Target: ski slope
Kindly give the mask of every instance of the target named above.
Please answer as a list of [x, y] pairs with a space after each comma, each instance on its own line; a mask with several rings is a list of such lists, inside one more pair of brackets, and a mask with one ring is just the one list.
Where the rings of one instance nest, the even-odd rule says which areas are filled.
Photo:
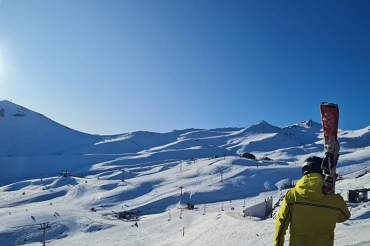
[[[272, 245], [276, 220], [242, 216], [242, 210], [272, 196], [275, 204], [286, 191], [283, 187], [290, 180], [297, 181], [301, 176], [300, 166], [307, 157], [314, 155], [323, 156], [323, 138], [320, 124], [309, 120], [301, 123], [283, 127], [273, 126], [264, 121], [245, 128], [193, 129], [176, 130], [166, 133], [156, 133], [142, 131], [109, 136], [92, 135], [76, 131], [55, 122], [38, 113], [7, 101], [0, 101], [0, 195], [0, 217], [3, 222], [0, 226], [0, 245], [40, 245], [42, 238], [41, 223], [49, 222], [50, 228], [46, 230], [47, 244], [56, 246], [81, 245], [265, 245]], [[370, 170], [369, 128], [353, 131], [339, 130], [341, 153], [337, 170], [344, 179], [337, 182], [336, 191], [346, 198], [347, 189], [370, 188], [370, 174], [364, 174]], [[337, 225], [335, 233], [335, 245], [370, 245], [370, 237], [367, 232], [370, 225], [370, 203], [348, 204], [353, 217], [349, 221]], [[129, 220], [116, 218], [122, 212], [140, 213], [140, 218]], [[245, 152], [253, 154], [258, 158], [254, 160], [239, 157]], [[195, 210], [185, 210], [187, 203], [195, 204]], [[60, 177], [58, 173], [68, 170], [70, 177]], [[264, 157], [270, 157], [271, 161], [259, 160]]]

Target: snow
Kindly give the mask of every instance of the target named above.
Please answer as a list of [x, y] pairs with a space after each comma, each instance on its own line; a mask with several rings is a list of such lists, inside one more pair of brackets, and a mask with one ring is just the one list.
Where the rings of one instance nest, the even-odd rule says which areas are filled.
[[[321, 127], [319, 123], [308, 121], [284, 127], [273, 126], [264, 121], [245, 128], [195, 129], [176, 130], [167, 133], [135, 132], [109, 136], [92, 135], [79, 132], [59, 124], [31, 110], [7, 101], [0, 101], [0, 195], [0, 215], [2, 222], [0, 226], [0, 245], [41, 245], [42, 236], [41, 223], [49, 222], [50, 228], [45, 231], [48, 245], [190, 245], [272, 245], [276, 220], [242, 216], [244, 207], [250, 207], [272, 196], [274, 205], [287, 190], [283, 187], [291, 181], [297, 181], [301, 176], [300, 166], [304, 159], [313, 155], [323, 156], [323, 145]], [[337, 170], [344, 179], [337, 182], [336, 191], [346, 199], [348, 189], [369, 188], [370, 173], [360, 176], [370, 170], [369, 127], [353, 131], [339, 130], [341, 153]], [[370, 203], [348, 204], [352, 215], [350, 220], [337, 226], [335, 232], [335, 245], [370, 245], [370, 236], [367, 232], [370, 224]], [[139, 219], [117, 219], [117, 215], [124, 212], [140, 213]], [[239, 158], [245, 152], [252, 153], [259, 159], [269, 157], [273, 161]], [[72, 177], [62, 177], [57, 174], [67, 170]], [[185, 209], [188, 202], [196, 205], [194, 210]]]

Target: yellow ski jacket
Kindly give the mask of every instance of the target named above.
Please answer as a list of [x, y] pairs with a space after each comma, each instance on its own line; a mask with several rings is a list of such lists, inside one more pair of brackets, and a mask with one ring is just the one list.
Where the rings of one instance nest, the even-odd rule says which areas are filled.
[[276, 221], [274, 241], [274, 246], [283, 246], [287, 228], [290, 224], [290, 246], [326, 246], [333, 245], [334, 241], [334, 230], [337, 223], [347, 221], [350, 217], [350, 213], [341, 195], [337, 194], [325, 195], [322, 192], [323, 178], [319, 173], [310, 173], [302, 177], [297, 183], [295, 187], [287, 191], [286, 195]]

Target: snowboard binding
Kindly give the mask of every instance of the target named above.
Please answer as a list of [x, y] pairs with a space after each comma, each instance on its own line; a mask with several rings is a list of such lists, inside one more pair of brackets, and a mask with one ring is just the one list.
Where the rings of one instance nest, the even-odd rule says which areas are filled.
[[337, 144], [330, 152], [326, 152], [321, 167], [323, 171], [324, 180], [324, 184], [323, 185], [322, 190], [325, 195], [327, 195], [334, 192], [335, 183], [338, 175], [336, 173], [336, 165], [338, 160], [339, 154], [338, 154], [340, 147], [338, 141]]

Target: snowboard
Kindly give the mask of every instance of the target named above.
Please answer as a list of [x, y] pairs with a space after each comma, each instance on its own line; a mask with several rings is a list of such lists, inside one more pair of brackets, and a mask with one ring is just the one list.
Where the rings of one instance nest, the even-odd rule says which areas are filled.
[[339, 115], [339, 109], [338, 105], [333, 103], [323, 102], [320, 106], [321, 117], [324, 137], [324, 146], [325, 156], [322, 163], [321, 167], [323, 171], [324, 178], [324, 182], [322, 190], [325, 195], [331, 194], [335, 192], [335, 183], [337, 178], [336, 169], [336, 165], [338, 160], [340, 147], [337, 138], [338, 127]]

